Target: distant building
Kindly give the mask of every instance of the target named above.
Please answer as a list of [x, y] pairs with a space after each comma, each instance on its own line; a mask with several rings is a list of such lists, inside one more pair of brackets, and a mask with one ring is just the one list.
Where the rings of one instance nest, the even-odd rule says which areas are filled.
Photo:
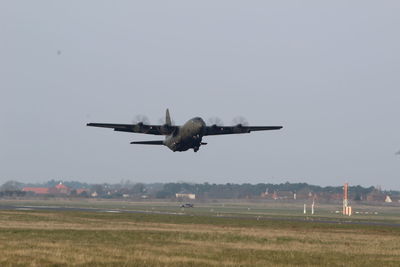
[[50, 188], [40, 187], [25, 187], [21, 190], [25, 192], [30, 192], [35, 194], [38, 195], [66, 195], [70, 194], [71, 190], [71, 189], [60, 182], [59, 184], [55, 186]]
[[21, 189], [23, 190], [22, 191], [26, 192], [30, 192], [38, 195], [44, 195], [49, 194], [49, 189], [51, 188], [37, 187], [25, 187]]
[[277, 199], [295, 199], [295, 193], [291, 191], [277, 191], [276, 194]]
[[304, 189], [297, 190], [293, 193], [297, 196], [296, 197], [292, 196], [297, 200], [305, 200], [312, 199], [313, 197], [313, 193], [307, 188], [302, 188]]
[[71, 191], [72, 190], [61, 182], [59, 184], [53, 187], [49, 190], [51, 194], [60, 195], [68, 195]]
[[275, 200], [282, 199], [291, 199], [295, 200], [297, 198], [297, 194], [295, 192], [289, 191], [274, 191], [271, 193], [269, 193], [268, 188], [266, 191], [261, 193], [260, 197], [266, 199], [271, 199]]
[[85, 194], [89, 194], [89, 190], [84, 188], [79, 188], [81, 189], [76, 189], [76, 194], [79, 195]]
[[186, 198], [192, 200], [194, 200], [196, 197], [196, 195], [191, 193], [176, 193], [176, 198]]
[[269, 190], [267, 187], [264, 193], [263, 191], [260, 196], [262, 198], [269, 198], [270, 197]]

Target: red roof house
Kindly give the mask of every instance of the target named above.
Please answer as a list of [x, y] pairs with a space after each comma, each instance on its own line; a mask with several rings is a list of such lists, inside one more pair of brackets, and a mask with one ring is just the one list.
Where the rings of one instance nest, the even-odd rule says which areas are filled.
[[27, 192], [32, 192], [36, 194], [49, 194], [49, 188], [39, 187], [24, 187], [22, 190], [22, 191]]
[[22, 191], [27, 192], [32, 192], [38, 195], [44, 195], [48, 194], [55, 195], [67, 195], [70, 193], [71, 189], [60, 182], [59, 184], [51, 188], [37, 187], [24, 187], [22, 190]]

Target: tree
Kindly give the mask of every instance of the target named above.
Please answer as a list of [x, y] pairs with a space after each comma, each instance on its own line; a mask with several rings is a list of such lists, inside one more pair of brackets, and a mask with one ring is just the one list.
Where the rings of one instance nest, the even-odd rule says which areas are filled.
[[141, 194], [147, 191], [146, 190], [146, 189], [144, 184], [140, 183], [136, 183], [132, 188], [132, 193], [135, 194]]
[[2, 191], [17, 191], [22, 190], [23, 186], [23, 184], [19, 182], [11, 180], [6, 182], [0, 187], [1, 192]]

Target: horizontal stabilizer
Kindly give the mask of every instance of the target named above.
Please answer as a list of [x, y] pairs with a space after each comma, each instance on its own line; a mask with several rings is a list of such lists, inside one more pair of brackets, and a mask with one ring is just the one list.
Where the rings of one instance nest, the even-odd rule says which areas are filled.
[[158, 141], [139, 141], [129, 143], [131, 144], [136, 144], [151, 145], [162, 145], [164, 144], [162, 140]]

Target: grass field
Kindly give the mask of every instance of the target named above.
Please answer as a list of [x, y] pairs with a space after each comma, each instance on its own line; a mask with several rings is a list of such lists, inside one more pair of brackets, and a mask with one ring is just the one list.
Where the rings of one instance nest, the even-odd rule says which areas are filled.
[[[244, 214], [234, 218], [213, 216], [218, 205], [204, 206], [186, 211], [181, 210], [174, 205], [158, 203], [145, 204], [125, 203], [125, 209], [174, 210], [185, 215], [64, 211], [44, 211], [0, 210], [0, 266], [64, 266], [68, 265], [91, 266], [272, 266], [280, 265], [293, 266], [297, 265], [318, 266], [400, 266], [400, 227], [324, 223], [282, 220], [273, 214], [260, 220], [250, 217], [255, 214], [269, 215], [262, 213], [261, 207], [253, 206], [249, 209], [245, 204], [225, 205], [219, 212], [229, 214]], [[97, 205], [97, 207], [111, 208], [112, 203], [105, 202], [94, 204], [87, 203], [79, 204], [84, 206]], [[389, 215], [391, 221], [397, 220], [395, 215]], [[121, 203], [113, 203], [117, 206], [122, 208]], [[326, 216], [332, 216], [327, 210]], [[58, 205], [73, 205], [62, 203]]]

